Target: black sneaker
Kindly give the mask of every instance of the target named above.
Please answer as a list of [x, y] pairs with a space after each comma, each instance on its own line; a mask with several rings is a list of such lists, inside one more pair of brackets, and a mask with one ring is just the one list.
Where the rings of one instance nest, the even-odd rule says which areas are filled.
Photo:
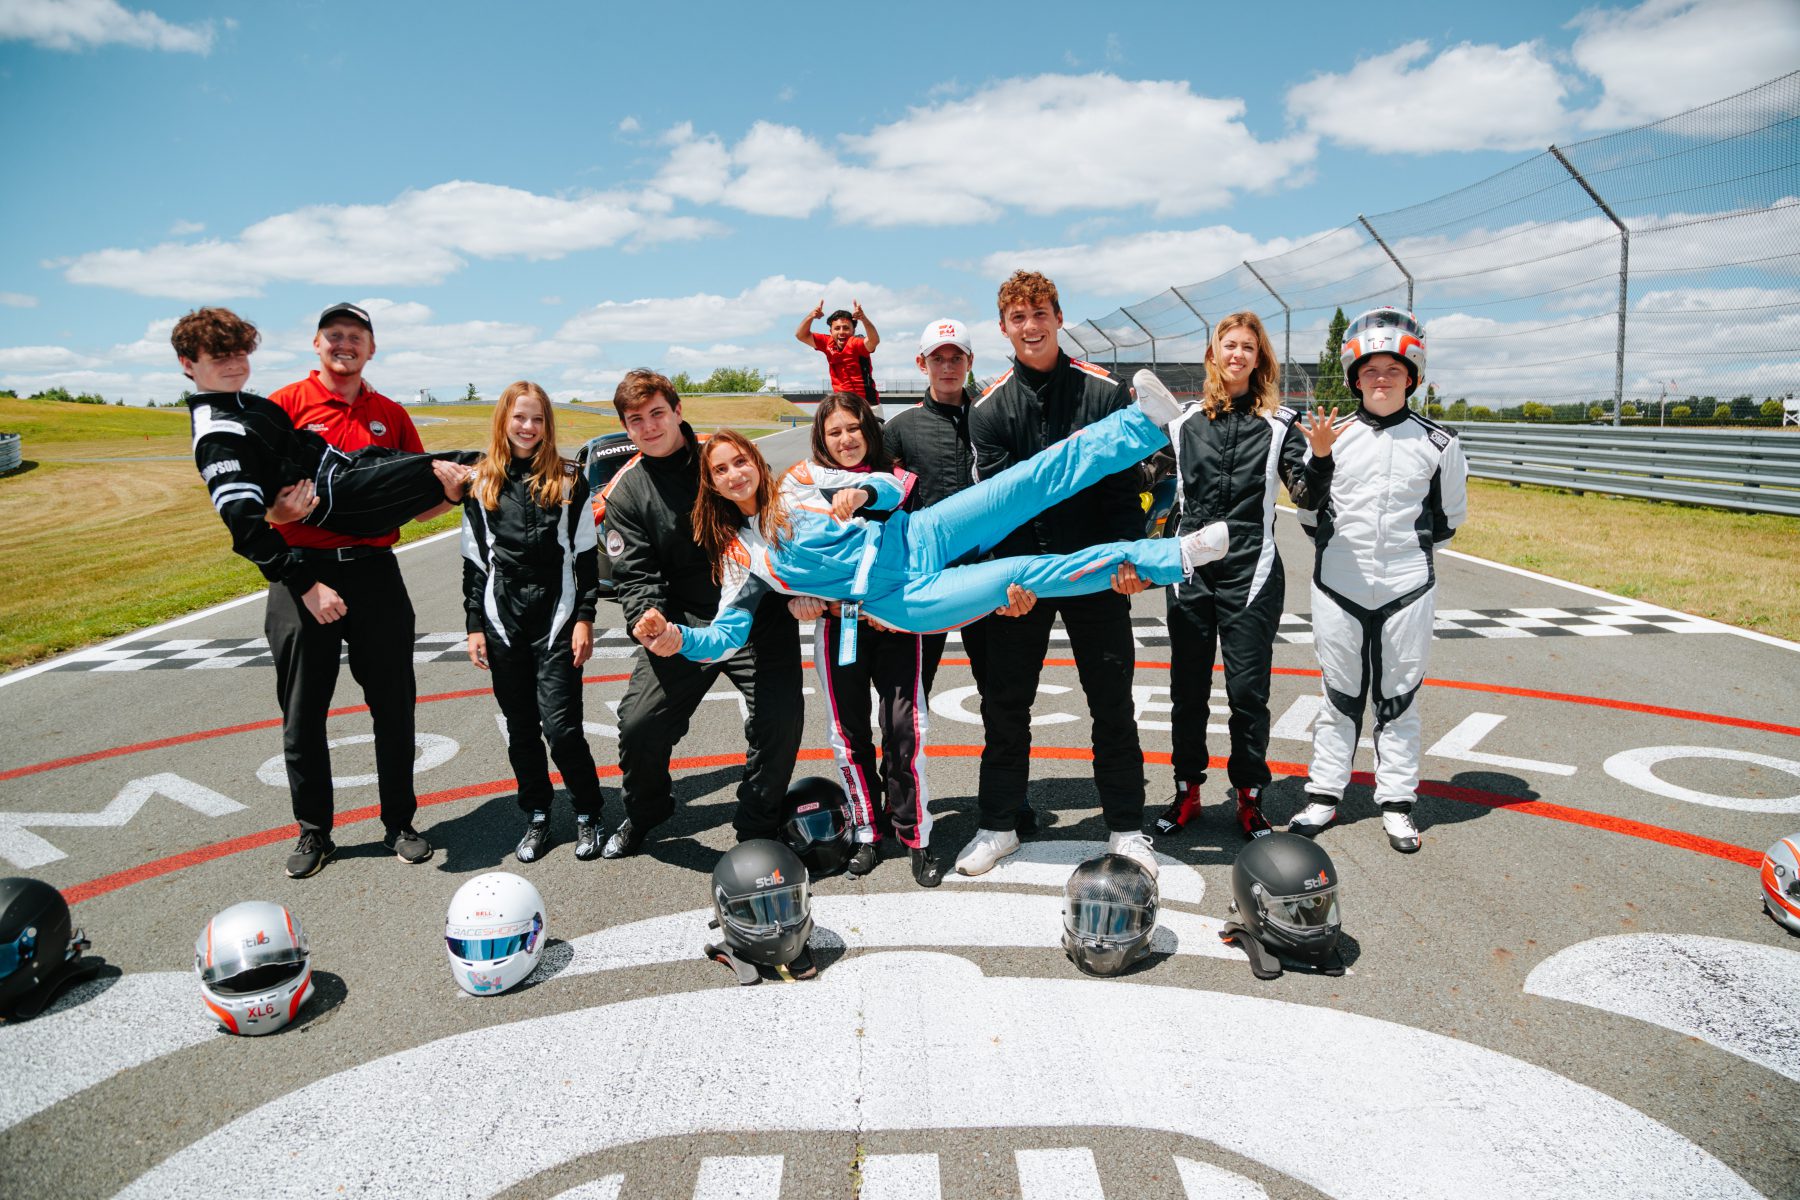
[[858, 845], [849, 860], [846, 869], [850, 876], [866, 876], [873, 870], [877, 862], [877, 852], [876, 845], [870, 841]]
[[910, 851], [912, 872], [916, 883], [921, 887], [934, 888], [940, 884], [943, 877], [943, 864], [932, 857], [927, 849], [921, 847]]
[[546, 818], [530, 820], [522, 837], [515, 849], [515, 856], [520, 863], [530, 863], [540, 857], [549, 846], [550, 838], [548, 819]]
[[602, 852], [602, 844], [599, 821], [594, 818], [577, 818], [577, 841], [574, 856], [581, 861], [590, 861], [600, 856]]
[[397, 858], [404, 863], [413, 864], [423, 863], [432, 857], [433, 847], [412, 827], [408, 826], [397, 830], [391, 829], [386, 832], [382, 840], [383, 847], [394, 852]]
[[306, 878], [316, 874], [335, 853], [336, 845], [324, 834], [306, 830], [300, 835], [295, 851], [286, 859], [285, 869], [286, 875], [291, 878]]
[[609, 860], [635, 855], [641, 849], [647, 833], [636, 828], [630, 819], [626, 818], [606, 842], [602, 851], [602, 857]]

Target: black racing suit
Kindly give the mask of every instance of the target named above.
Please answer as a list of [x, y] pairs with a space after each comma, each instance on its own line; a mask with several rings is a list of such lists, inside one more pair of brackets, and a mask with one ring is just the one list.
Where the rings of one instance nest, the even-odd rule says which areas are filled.
[[509, 760], [518, 783], [517, 800], [523, 812], [549, 811], [553, 795], [544, 746], [546, 740], [578, 817], [599, 818], [602, 802], [595, 763], [584, 731], [581, 673], [572, 658], [571, 638], [575, 622], [593, 622], [597, 603], [597, 549], [585, 475], [566, 463], [568, 495], [563, 502], [545, 506], [531, 493], [530, 458], [510, 461], [494, 509], [486, 509], [472, 493], [463, 503], [463, 590], [467, 632], [485, 634], [494, 692], [505, 720]]
[[[713, 682], [724, 673], [743, 696], [747, 713], [744, 728], [748, 748], [734, 825], [739, 840], [779, 837], [782, 804], [794, 768], [803, 730], [802, 668], [797, 623], [787, 609], [785, 596], [771, 592], [759, 604], [746, 647], [721, 663], [698, 663], [679, 656], [659, 657], [640, 649], [619, 711], [619, 756], [627, 814], [636, 829], [646, 830], [666, 820], [673, 810], [670, 757]], [[699, 487], [698, 447], [691, 429], [683, 424], [684, 448], [662, 459], [639, 454], [618, 473], [604, 491], [602, 504], [616, 591], [628, 630], [652, 607], [674, 623], [704, 627], [718, 611], [721, 590], [712, 577], [713, 564], [694, 541], [690, 517]]]
[[346, 454], [314, 432], [297, 430], [282, 407], [256, 394], [206, 392], [189, 397], [194, 458], [215, 507], [231, 533], [234, 551], [253, 562], [270, 582], [286, 583], [300, 596], [317, 582], [317, 574], [267, 522], [266, 513], [281, 489], [302, 480], [313, 479], [320, 503], [303, 522], [351, 537], [380, 537], [446, 501], [444, 489], [431, 467], [434, 458], [468, 462], [480, 456], [470, 453], [413, 454], [374, 445]]
[[[1027, 616], [990, 621], [983, 712], [985, 743], [981, 760], [979, 791], [981, 829], [1015, 829], [1029, 778], [1030, 716], [1055, 617], [1062, 617], [1091, 715], [1095, 780], [1109, 832], [1137, 831], [1141, 827], [1145, 783], [1132, 691], [1135, 651], [1128, 596], [1109, 591], [1040, 603]], [[1099, 368], [1061, 355], [1047, 373], [1017, 365], [990, 387], [969, 415], [978, 474], [984, 479], [1037, 453], [1072, 432], [1131, 404], [1127, 390]], [[1140, 473], [1134, 468], [1108, 477], [1051, 508], [1009, 535], [994, 550], [995, 557], [1068, 553], [1103, 542], [1132, 540], [1141, 536]]]
[[1257, 415], [1247, 394], [1215, 418], [1207, 416], [1199, 402], [1190, 403], [1170, 428], [1178, 475], [1176, 536], [1225, 520], [1231, 547], [1224, 558], [1202, 566], [1168, 591], [1172, 756], [1176, 785], [1203, 783], [1209, 763], [1206, 739], [1215, 654], [1222, 651], [1231, 749], [1226, 771], [1234, 788], [1260, 788], [1268, 784], [1269, 700], [1273, 645], [1284, 607], [1285, 575], [1274, 532], [1279, 484], [1285, 484], [1296, 507], [1314, 510], [1329, 489], [1333, 459], [1309, 459], [1295, 411], [1283, 406], [1268, 416]]
[[[962, 405], [947, 405], [934, 400], [929, 393], [923, 401], [887, 420], [882, 432], [884, 447], [896, 462], [918, 478], [905, 503], [908, 512], [924, 508], [957, 494], [976, 480], [974, 447], [969, 432], [969, 411], [979, 397], [966, 388]], [[983, 686], [988, 630], [993, 618], [983, 618], [961, 628], [958, 633], [978, 695]], [[926, 694], [931, 691], [946, 643], [947, 634], [923, 634], [923, 684]]]

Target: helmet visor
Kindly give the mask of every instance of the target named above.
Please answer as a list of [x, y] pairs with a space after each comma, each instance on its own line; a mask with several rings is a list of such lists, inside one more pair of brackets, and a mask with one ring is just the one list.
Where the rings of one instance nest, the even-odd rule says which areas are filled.
[[17, 971], [22, 963], [31, 960], [35, 954], [37, 938], [37, 927], [28, 927], [15, 939], [0, 944], [0, 979], [7, 978]]
[[842, 836], [847, 828], [842, 819], [841, 811], [833, 807], [822, 805], [811, 811], [796, 814], [788, 821], [788, 828], [795, 842], [802, 847], [834, 840]]
[[1295, 934], [1309, 934], [1334, 927], [1340, 924], [1336, 891], [1334, 887], [1325, 891], [1286, 897], [1271, 897], [1266, 899], [1266, 917], [1274, 925]]
[[719, 897], [722, 912], [733, 925], [749, 933], [774, 933], [785, 927], [794, 926], [805, 919], [808, 909], [805, 891], [801, 886], [796, 885], [736, 898]]
[[1076, 938], [1090, 942], [1113, 943], [1134, 940], [1154, 928], [1155, 912], [1148, 907], [1112, 901], [1102, 901], [1077, 898], [1070, 901], [1065, 917], [1065, 926]]
[[1424, 333], [1423, 326], [1410, 314], [1391, 309], [1383, 309], [1364, 314], [1358, 318], [1345, 330], [1344, 341], [1356, 340], [1372, 330], [1387, 328], [1397, 329], [1416, 338], [1423, 339]]
[[452, 955], [467, 962], [497, 962], [522, 952], [528, 952], [534, 947], [543, 927], [542, 914], [537, 914], [529, 921], [519, 923], [515, 926], [481, 930], [452, 930], [446, 934], [447, 947]]
[[272, 942], [262, 945], [224, 947], [215, 945], [210, 963], [202, 962], [200, 972], [201, 983], [222, 994], [249, 994], [263, 991], [296, 972], [307, 960], [307, 951], [291, 944], [277, 944]]

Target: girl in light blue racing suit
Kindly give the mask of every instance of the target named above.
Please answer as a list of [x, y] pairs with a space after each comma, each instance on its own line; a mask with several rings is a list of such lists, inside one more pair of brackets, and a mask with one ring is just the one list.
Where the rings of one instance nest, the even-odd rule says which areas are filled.
[[1166, 397], [1145, 395], [1130, 409], [1121, 410], [937, 505], [910, 514], [901, 509], [904, 487], [890, 472], [871, 472], [845, 488], [790, 489], [783, 495], [758, 449], [740, 434], [722, 429], [702, 449], [700, 493], [693, 514], [694, 539], [713, 557], [722, 586], [720, 610], [706, 629], [670, 624], [654, 609], [640, 618], [631, 632], [654, 653], [717, 662], [744, 645], [756, 606], [767, 590], [844, 602], [892, 629], [921, 634], [955, 628], [1004, 606], [1012, 583], [1047, 598], [1106, 590], [1116, 567], [1128, 561], [1152, 584], [1167, 585], [1226, 552], [1226, 529], [1222, 521], [1181, 538], [1104, 543], [1071, 554], [1020, 557], [949, 566], [972, 552], [983, 553], [1024, 522], [1111, 473], [1127, 468], [1167, 445], [1166, 427], [1180, 412]]

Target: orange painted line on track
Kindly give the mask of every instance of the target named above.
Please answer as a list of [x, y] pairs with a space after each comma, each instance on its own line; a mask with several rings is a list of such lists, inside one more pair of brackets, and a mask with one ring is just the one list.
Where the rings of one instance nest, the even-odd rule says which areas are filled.
[[[1536, 816], [1631, 837], [1756, 868], [1763, 857], [1759, 851], [1655, 825], [1564, 806], [1424, 780], [1417, 790], [1426, 795]], [[288, 824], [173, 855], [69, 887], [62, 892], [71, 906], [149, 879], [298, 836], [298, 825]], [[512, 792], [516, 785], [514, 780], [500, 780], [439, 791], [419, 797], [420, 807]], [[743, 765], [744, 753], [698, 756], [671, 760], [670, 770], [679, 771]], [[1047, 761], [1092, 761], [1092, 751], [1058, 747], [1035, 747], [1031, 757]], [[983, 748], [975, 745], [927, 746], [927, 757], [978, 758]], [[342, 827], [379, 818], [378, 804], [337, 813], [333, 827]], [[1268, 764], [1273, 775], [1304, 777], [1308, 769], [1302, 764], [1272, 761]], [[798, 761], [828, 761], [833, 757], [829, 749], [813, 748], [799, 751]], [[1144, 754], [1146, 763], [1168, 765], [1172, 756], [1161, 751]], [[616, 778], [621, 774], [617, 765], [599, 768], [599, 778]], [[1352, 781], [1370, 787], [1374, 780], [1368, 772], [1355, 772]], [[1226, 770], [1226, 759], [1213, 756], [1208, 763], [1213, 770]], [[552, 784], [561, 784], [561, 775], [552, 773]]]

